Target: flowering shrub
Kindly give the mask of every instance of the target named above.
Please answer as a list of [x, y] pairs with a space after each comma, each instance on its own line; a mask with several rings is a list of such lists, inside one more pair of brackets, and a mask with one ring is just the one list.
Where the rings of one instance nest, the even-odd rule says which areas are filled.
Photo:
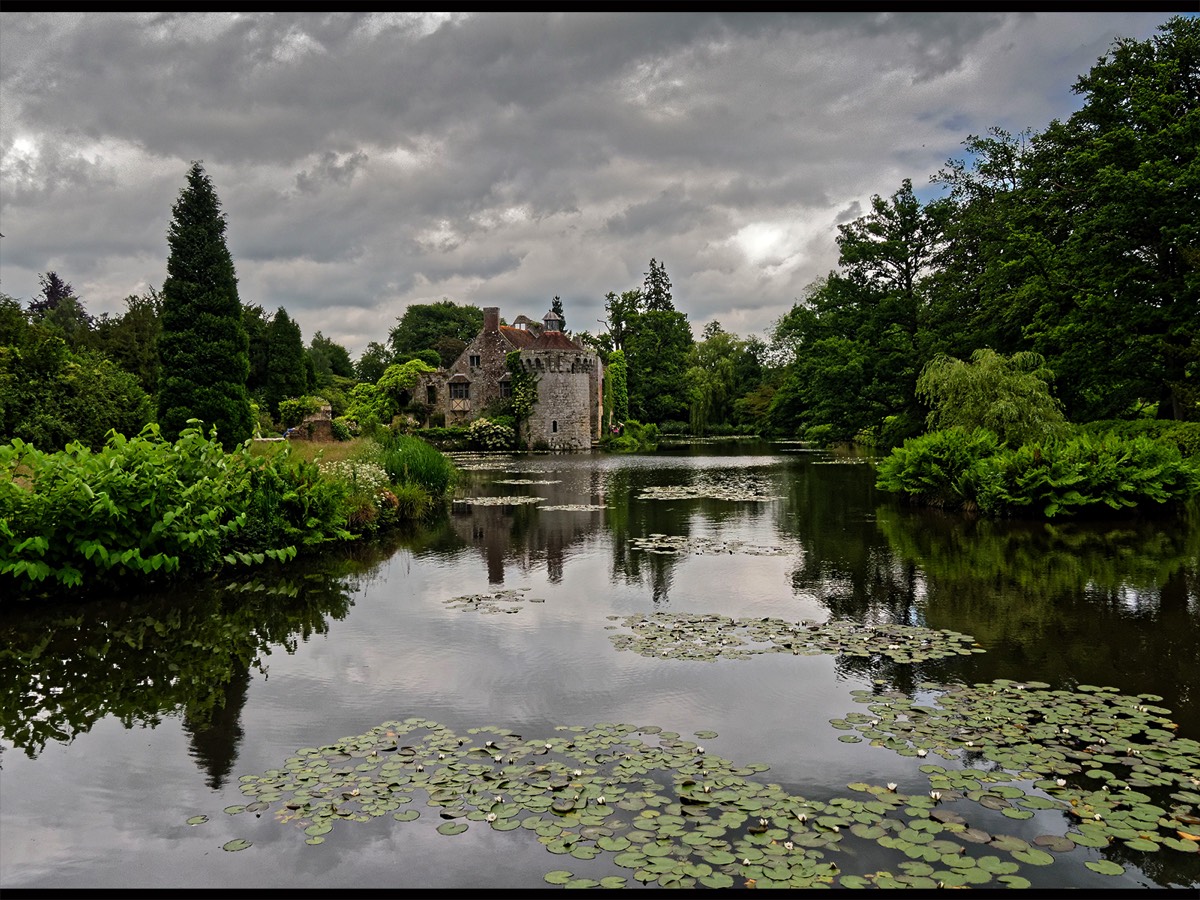
[[473, 421], [468, 428], [468, 439], [471, 446], [476, 449], [491, 450], [506, 450], [511, 449], [515, 446], [516, 437], [514, 429], [508, 426], [484, 418], [480, 418]]

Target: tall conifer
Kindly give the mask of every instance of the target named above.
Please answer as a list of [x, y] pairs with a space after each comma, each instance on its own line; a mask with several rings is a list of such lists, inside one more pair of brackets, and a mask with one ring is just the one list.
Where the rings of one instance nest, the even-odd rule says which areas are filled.
[[158, 344], [161, 365], [158, 401], [158, 419], [163, 435], [173, 440], [192, 418], [200, 419], [206, 432], [215, 425], [218, 438], [227, 448], [247, 440], [253, 432], [253, 419], [246, 387], [249, 368], [247, 335], [243, 323], [234, 265], [225, 240], [226, 218], [210, 179], [199, 162], [193, 162], [186, 184], [173, 208], [173, 219], [168, 231], [169, 248], [168, 275], [163, 287], [162, 329]]

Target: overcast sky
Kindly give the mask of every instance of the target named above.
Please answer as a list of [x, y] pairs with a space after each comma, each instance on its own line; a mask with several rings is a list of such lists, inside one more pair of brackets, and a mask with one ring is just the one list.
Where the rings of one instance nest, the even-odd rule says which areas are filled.
[[696, 334], [712, 319], [741, 336], [764, 335], [814, 280], [837, 266], [836, 225], [863, 214], [873, 194], [890, 195], [909, 177], [923, 198], [937, 195], [929, 181], [969, 136], [996, 126], [1015, 132], [1068, 117], [1081, 102], [1070, 90], [1119, 35], [1146, 40], [1171, 13], [830, 13], [156, 14], [3, 12], [0, 26], [0, 290], [26, 302], [40, 292], [38, 274], [57, 271], [94, 314], [123, 312], [125, 296], [161, 287], [166, 271], [166, 228], [192, 160], [202, 161], [223, 204], [242, 302], [289, 310], [308, 341], [317, 329], [358, 355], [370, 340], [383, 341], [408, 304], [450, 300], [538, 318], [561, 296], [569, 329], [599, 331], [605, 293], [640, 287], [652, 257], [662, 262]]

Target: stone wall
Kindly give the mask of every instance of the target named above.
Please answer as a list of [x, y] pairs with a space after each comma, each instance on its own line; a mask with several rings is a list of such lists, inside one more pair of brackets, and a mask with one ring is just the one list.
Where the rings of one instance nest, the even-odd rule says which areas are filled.
[[[529, 417], [528, 428], [530, 443], [535, 447], [544, 446], [554, 450], [577, 450], [590, 448], [592, 443], [591, 408], [591, 393], [587, 371], [573, 371], [568, 367], [564, 369], [551, 369], [538, 372], [537, 392], [538, 398]], [[536, 351], [524, 351], [522, 356], [531, 355]]]

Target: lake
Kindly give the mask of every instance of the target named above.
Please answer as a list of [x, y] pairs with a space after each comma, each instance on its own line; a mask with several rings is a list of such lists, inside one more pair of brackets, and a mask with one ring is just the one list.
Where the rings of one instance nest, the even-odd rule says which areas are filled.
[[876, 489], [869, 456], [748, 440], [664, 445], [654, 454], [463, 455], [453, 509], [433, 524], [292, 565], [140, 595], [0, 615], [0, 888], [449, 888], [810, 886], [1110, 888], [1200, 887], [1200, 530], [1196, 515], [1077, 524], [992, 523], [906, 508]]

